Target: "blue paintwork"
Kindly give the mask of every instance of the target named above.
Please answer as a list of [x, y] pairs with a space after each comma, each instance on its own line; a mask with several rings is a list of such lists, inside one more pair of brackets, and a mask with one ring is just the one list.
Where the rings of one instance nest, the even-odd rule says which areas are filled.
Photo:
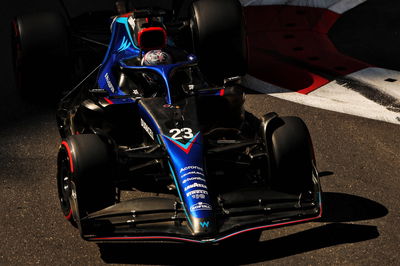
[[173, 104], [171, 95], [170, 91], [169, 76], [172, 70], [175, 68], [188, 64], [188, 62], [182, 62], [174, 64], [168, 65], [147, 66], [129, 66], [124, 63], [123, 61], [119, 62], [121, 67], [129, 69], [135, 69], [139, 70], [142, 69], [146, 69], [151, 70], [159, 74], [164, 82], [166, 89], [166, 104]]
[[[142, 118], [157, 136], [158, 143], [163, 143], [169, 155], [169, 167], [181, 200], [184, 204], [184, 209], [190, 224], [192, 224], [191, 217], [198, 218], [206, 218], [210, 217], [212, 213], [212, 209], [204, 209], [212, 206], [209, 197], [204, 168], [203, 157], [203, 144], [201, 132], [194, 132], [194, 136], [185, 144], [173, 139], [164, 132], [163, 131], [158, 123], [153, 119], [151, 117], [143, 107], [139, 103], [139, 111]], [[194, 193], [202, 191], [204, 193]]]
[[124, 59], [140, 56], [140, 51], [134, 43], [128, 27], [129, 27], [128, 18], [117, 18], [112, 24], [111, 28], [112, 34], [109, 46], [101, 67], [99, 71], [98, 82], [99, 87], [107, 91], [111, 96], [120, 95], [125, 95], [118, 86], [118, 83], [112, 72], [112, 68], [119, 65], [119, 62]]
[[203, 159], [203, 143], [201, 133], [197, 132], [186, 144], [181, 143], [168, 137], [169, 136], [162, 135], [163, 142], [168, 151], [175, 174], [177, 178], [176, 182], [178, 185], [184, 203], [188, 212], [195, 218], [207, 218], [211, 216], [212, 209], [210, 199], [208, 193], [208, 189], [206, 180]]
[[[156, 137], [155, 140], [164, 145], [169, 154], [169, 167], [183, 205], [189, 223], [194, 229], [193, 219], [202, 219], [196, 227], [207, 228], [211, 225], [208, 219], [212, 214], [212, 209], [207, 187], [203, 161], [204, 157], [203, 152], [203, 142], [201, 132], [193, 132], [193, 137], [184, 144], [179, 141], [171, 138], [169, 132], [164, 132], [160, 126], [145, 109], [139, 103], [138, 108], [141, 117], [151, 129]], [[100, 68], [98, 78], [98, 83], [99, 87], [107, 91], [113, 104], [125, 104], [137, 101], [131, 98], [119, 99], [114, 97], [126, 95], [118, 86], [118, 82], [112, 71], [113, 67], [118, 66], [122, 68], [141, 71], [143, 69], [151, 70], [159, 75], [164, 83], [166, 91], [165, 104], [174, 105], [170, 90], [169, 77], [172, 70], [179, 67], [197, 62], [196, 56], [192, 55], [188, 56], [188, 60], [184, 62], [180, 62], [168, 65], [146, 66], [133, 66], [125, 64], [125, 60], [141, 56], [142, 51], [136, 46], [130, 31], [128, 18], [124, 17], [118, 17], [113, 22], [111, 27], [112, 34], [108, 50]], [[219, 90], [208, 92], [209, 95], [219, 95]], [[172, 40], [168, 40], [168, 45], [173, 45]]]
[[[112, 34], [109, 46], [105, 57], [100, 68], [98, 79], [98, 83], [99, 87], [107, 91], [112, 96], [121, 95], [125, 95], [125, 94], [118, 85], [117, 78], [113, 76], [112, 69], [113, 67], [118, 66], [131, 69], [150, 69], [161, 75], [166, 87], [166, 104], [172, 104], [172, 101], [170, 92], [169, 77], [170, 72], [175, 68], [180, 67], [186, 64], [191, 64], [197, 61], [197, 58], [193, 55], [188, 57], [188, 61], [168, 65], [146, 66], [131, 66], [124, 63], [125, 60], [141, 56], [141, 51], [135, 44], [129, 28], [130, 26], [127, 18], [123, 17], [119, 17], [113, 22], [111, 27], [112, 31]], [[168, 41], [170, 44], [172, 41]]]

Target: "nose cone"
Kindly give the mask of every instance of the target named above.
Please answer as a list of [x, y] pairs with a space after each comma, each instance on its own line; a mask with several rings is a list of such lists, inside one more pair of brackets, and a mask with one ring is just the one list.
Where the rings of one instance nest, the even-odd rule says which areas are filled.
[[192, 226], [194, 234], [194, 235], [199, 236], [210, 236], [216, 233], [217, 232], [217, 228], [216, 221], [214, 217], [211, 217], [207, 218], [192, 218]]

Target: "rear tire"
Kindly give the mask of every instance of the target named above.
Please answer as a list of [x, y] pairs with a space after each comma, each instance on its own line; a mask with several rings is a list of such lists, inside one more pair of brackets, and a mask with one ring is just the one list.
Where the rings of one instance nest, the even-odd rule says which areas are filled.
[[62, 210], [66, 217], [71, 209], [73, 218], [78, 225], [80, 224], [80, 219], [91, 213], [112, 205], [116, 203], [116, 189], [112, 181], [115, 163], [113, 153], [108, 145], [99, 137], [93, 134], [84, 134], [80, 135], [75, 135], [67, 137], [60, 147], [58, 172], [62, 173], [64, 168], [69, 170], [63, 173], [67, 173], [71, 176], [58, 175], [58, 184], [60, 201]]
[[191, 28], [194, 50], [199, 59], [199, 65], [202, 71], [210, 81], [221, 84], [224, 78], [245, 75], [247, 68], [247, 50], [243, 16], [240, 2], [236, 0], [199, 0], [192, 3], [192, 12], [190, 24]]
[[71, 62], [70, 58], [69, 35], [66, 21], [62, 16], [56, 13], [37, 13], [16, 17], [12, 22], [11, 28], [12, 36], [13, 63], [16, 87], [23, 98], [33, 98], [37, 100], [57, 97], [66, 87], [70, 85]]

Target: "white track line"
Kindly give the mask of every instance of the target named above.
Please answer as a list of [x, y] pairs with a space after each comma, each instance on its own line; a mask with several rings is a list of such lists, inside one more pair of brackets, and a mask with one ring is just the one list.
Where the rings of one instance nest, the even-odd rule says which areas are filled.
[[[397, 124], [400, 124], [400, 113], [392, 111], [400, 108], [400, 72], [386, 69], [370, 67], [337, 79], [322, 87], [306, 95], [294, 92], [257, 79], [247, 74], [243, 80], [243, 85], [251, 89], [279, 98], [318, 108], [374, 119]], [[296, 6], [304, 6], [328, 9], [339, 14], [343, 13], [366, 1], [367, 0], [240, 0], [243, 6], [285, 5]]]
[[384, 93], [389, 95], [399, 100], [400, 102], [400, 72], [392, 70], [374, 67], [370, 67], [348, 75], [346, 76], [354, 79], [359, 80], [371, 86], [375, 87]]
[[383, 121], [396, 124], [400, 124], [400, 114], [389, 110], [383, 106], [378, 104], [373, 101], [368, 99], [359, 93], [343, 86], [334, 81], [307, 95], [302, 94], [291, 91], [271, 84], [257, 79], [249, 75], [246, 75], [243, 80], [243, 85], [248, 88], [252, 89], [259, 92], [268, 94], [271, 96], [301, 104], [323, 109], [363, 117]]
[[277, 5], [303, 6], [321, 8], [325, 8], [339, 14], [343, 14], [345, 12], [366, 1], [367, 0], [240, 0], [242, 6], [254, 6]]

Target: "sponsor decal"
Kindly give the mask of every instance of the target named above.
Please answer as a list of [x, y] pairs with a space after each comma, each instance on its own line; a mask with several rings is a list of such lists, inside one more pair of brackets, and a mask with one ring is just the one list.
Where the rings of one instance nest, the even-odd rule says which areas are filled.
[[204, 174], [200, 172], [195, 171], [191, 171], [191, 172], [186, 173], [182, 175], [181, 174], [181, 178], [183, 178], [188, 175], [193, 175], [191, 174], [195, 175], [199, 175], [204, 176]]
[[106, 82], [108, 86], [112, 92], [113, 94], [115, 91], [115, 89], [111, 81], [108, 73], [106, 73], [104, 77], [106, 80]]
[[208, 228], [209, 227], [209, 223], [211, 222], [208, 221], [204, 221], [199, 223], [202, 228], [206, 228], [204, 227]]
[[183, 184], [187, 183], [185, 182], [193, 181], [197, 181], [206, 182], [206, 180], [204, 178], [200, 177], [190, 177], [188, 178], [183, 180], [182, 183]]
[[181, 173], [188, 170], [197, 170], [203, 172], [203, 168], [196, 166], [187, 166], [185, 167], [180, 169], [180, 173]]
[[154, 141], [154, 134], [150, 127], [147, 125], [143, 119], [141, 119], [141, 125], [143, 128]]
[[195, 183], [190, 185], [189, 185], [184, 188], [184, 191], [186, 191], [193, 188], [202, 188], [207, 189], [207, 186], [203, 184]]
[[190, 211], [201, 211], [212, 210], [212, 208], [210, 204], [202, 202], [199, 202], [190, 207]]
[[208, 191], [199, 189], [200, 190], [194, 190], [187, 193], [186, 194], [187, 197], [194, 196], [198, 194], [205, 195], [203, 196], [208, 195]]

